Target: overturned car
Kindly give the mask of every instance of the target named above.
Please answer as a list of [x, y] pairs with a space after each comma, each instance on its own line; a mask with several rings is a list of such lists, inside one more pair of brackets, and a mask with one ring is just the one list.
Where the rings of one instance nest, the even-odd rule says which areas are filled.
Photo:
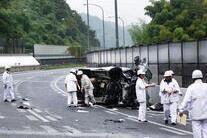
[[[122, 67], [110, 66], [111, 67], [91, 68], [81, 68], [78, 70], [82, 70], [84, 74], [86, 74], [91, 80], [94, 86], [94, 95], [96, 99], [99, 104], [103, 104], [107, 106], [123, 106], [132, 107], [136, 108], [138, 105], [136, 98], [135, 86], [137, 78], [136, 73], [135, 71], [129, 68]], [[84, 97], [79, 95], [79, 99], [80, 97]]]

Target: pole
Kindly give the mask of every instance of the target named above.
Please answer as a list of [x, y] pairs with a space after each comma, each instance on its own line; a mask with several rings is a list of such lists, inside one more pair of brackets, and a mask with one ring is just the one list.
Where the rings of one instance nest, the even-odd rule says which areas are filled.
[[[95, 6], [101, 9], [102, 13], [102, 19], [103, 23], [102, 21], [103, 31], [103, 44], [104, 50], [106, 48], [105, 45], [105, 21], [104, 10], [101, 6], [96, 4], [92, 4], [88, 3], [87, 5], [89, 6], [90, 5]], [[84, 5], [86, 5], [85, 3]]]
[[124, 20], [120, 17], [118, 18], [121, 20], [123, 28], [123, 46], [125, 46], [125, 25]]
[[119, 37], [118, 24], [118, 13], [117, 0], [115, 0], [115, 24], [116, 38], [116, 46], [118, 49], [119, 45]]
[[89, 27], [90, 29], [89, 24], [89, 11], [88, 0], [87, 1], [87, 26], [88, 24], [87, 34], [88, 48], [89, 51], [90, 49], [90, 32]]
[[103, 44], [104, 50], [106, 48], [105, 43], [105, 21], [104, 17], [105, 19], [104, 15], [104, 11], [102, 7], [101, 10], [102, 8], [102, 12], [103, 24]]

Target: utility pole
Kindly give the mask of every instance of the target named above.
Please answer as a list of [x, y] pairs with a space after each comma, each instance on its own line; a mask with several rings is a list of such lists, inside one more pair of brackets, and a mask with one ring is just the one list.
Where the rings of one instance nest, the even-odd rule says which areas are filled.
[[88, 27], [87, 34], [88, 48], [88, 52], [90, 49], [90, 32], [89, 27], [90, 29], [89, 24], [89, 7], [88, 0], [87, 1], [87, 5], [86, 3], [87, 7], [87, 23]]
[[116, 39], [116, 48], [120, 47], [119, 46], [119, 37], [118, 24], [118, 13], [117, 0], [115, 0], [115, 25]]
[[123, 29], [123, 47], [125, 47], [125, 24], [124, 20], [120, 17], [119, 18], [122, 23]]
[[98, 7], [101, 11], [102, 13], [102, 20], [103, 34], [103, 48], [105, 49], [106, 48], [105, 43], [105, 22], [104, 11], [103, 7], [100, 6], [100, 5], [88, 3], [89, 4], [84, 4], [84, 6], [88, 5], [89, 6], [90, 5]]

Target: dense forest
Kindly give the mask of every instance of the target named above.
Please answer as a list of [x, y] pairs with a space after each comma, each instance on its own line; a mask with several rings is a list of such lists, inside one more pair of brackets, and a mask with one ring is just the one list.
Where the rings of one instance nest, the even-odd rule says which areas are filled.
[[[57, 45], [80, 46], [87, 47], [87, 25], [82, 20], [80, 16], [75, 11], [71, 10], [69, 6], [65, 0], [0, 0], [0, 38], [3, 39], [8, 40], [12, 38], [19, 39], [23, 39], [27, 48], [30, 49], [32, 48], [33, 44], [37, 43], [40, 44], [48, 44]], [[96, 38], [95, 30], [90, 30], [90, 42], [91, 46], [100, 46], [99, 42]]]
[[202, 39], [207, 37], [207, 0], [150, 0], [151, 4], [146, 7], [145, 8], [146, 12], [145, 14], [151, 17], [151, 19], [150, 23], [145, 23], [144, 21], [135, 25], [132, 26], [129, 30], [133, 40], [135, 43], [140, 44], [158, 43], [165, 42], [186, 41], [193, 40]]

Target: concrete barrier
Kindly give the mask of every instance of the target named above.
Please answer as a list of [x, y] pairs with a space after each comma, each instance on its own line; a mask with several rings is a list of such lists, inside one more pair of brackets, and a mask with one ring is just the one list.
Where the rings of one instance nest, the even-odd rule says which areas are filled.
[[4, 72], [4, 67], [7, 66], [11, 66], [11, 71], [14, 72], [27, 71], [32, 70], [36, 70], [40, 69], [40, 65], [38, 61], [32, 56], [31, 55], [17, 54], [1, 54], [0, 57], [0, 73]]
[[[36, 70], [40, 70], [40, 66], [18, 66], [14, 67], [11, 67], [11, 72], [18, 72], [27, 71]], [[3, 68], [5, 67], [0, 67], [0, 73], [3, 73], [5, 69]]]

